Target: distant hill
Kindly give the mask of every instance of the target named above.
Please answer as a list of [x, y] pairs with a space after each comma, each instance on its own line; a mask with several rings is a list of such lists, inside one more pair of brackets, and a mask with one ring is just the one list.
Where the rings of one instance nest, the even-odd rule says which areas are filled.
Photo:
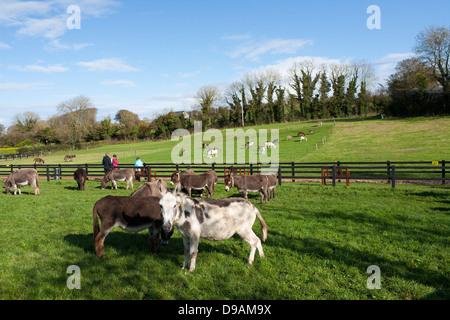
[[[238, 138], [234, 138], [234, 152], [236, 161], [236, 156], [240, 151], [244, 154], [248, 163], [249, 152], [253, 152], [261, 157], [258, 147], [268, 140], [273, 141], [273, 130], [278, 129], [279, 144], [277, 144], [280, 162], [363, 161], [397, 161], [450, 160], [450, 117], [427, 117], [396, 119], [383, 119], [373, 117], [368, 119], [354, 118], [323, 120], [323, 125], [319, 127], [317, 121], [307, 121], [246, 127], [244, 132], [248, 137], [241, 136], [239, 145]], [[132, 164], [138, 155], [145, 163], [159, 162], [172, 162], [171, 158], [172, 150], [177, 154], [182, 150], [178, 141], [167, 140], [124, 144], [107, 145], [97, 148], [56, 153], [43, 156], [47, 164], [53, 164], [64, 163], [64, 156], [69, 153], [78, 155], [72, 163], [100, 163], [105, 152], [116, 154], [120, 164]], [[226, 162], [226, 151], [233, 139], [226, 139], [226, 130], [220, 130], [224, 139], [223, 144], [203, 135], [203, 140], [198, 136], [190, 135], [192, 151], [196, 148], [204, 153], [203, 161], [211, 161], [206, 158], [206, 149], [219, 146], [222, 150], [217, 153]], [[257, 136], [252, 147], [245, 149], [243, 141], [247, 141], [253, 132]], [[300, 142], [296, 134], [301, 131], [306, 134], [307, 141]], [[33, 159], [29, 158], [8, 163], [32, 163]], [[199, 146], [203, 142], [211, 144], [203, 150]], [[239, 133], [240, 128], [234, 128], [227, 131], [233, 133]], [[294, 140], [287, 140], [287, 136], [292, 136]], [[309, 130], [314, 130], [316, 134], [310, 134]], [[195, 160], [193, 154], [190, 159]], [[220, 158], [212, 158], [216, 161]]]

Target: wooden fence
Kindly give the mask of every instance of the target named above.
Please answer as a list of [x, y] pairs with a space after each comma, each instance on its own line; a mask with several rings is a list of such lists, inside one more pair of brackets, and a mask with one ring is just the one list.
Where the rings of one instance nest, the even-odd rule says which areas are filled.
[[[338, 181], [345, 181], [348, 185], [353, 181], [383, 181], [391, 184], [394, 189], [397, 182], [425, 181], [444, 184], [450, 179], [450, 167], [447, 160], [439, 161], [397, 162], [329, 162], [307, 163], [281, 163], [268, 165], [264, 164], [236, 164], [232, 165], [224, 164], [194, 164], [150, 163], [144, 164], [145, 172], [145, 179], [150, 180], [156, 178], [169, 178], [175, 170], [193, 169], [197, 173], [215, 169], [220, 179], [230, 172], [236, 174], [251, 174], [272, 172], [277, 175], [280, 186], [283, 181], [321, 181], [323, 185], [330, 183], [334, 187]], [[90, 177], [100, 177], [104, 175], [103, 165], [91, 164], [61, 164], [53, 165], [48, 165], [0, 165], [0, 176], [6, 176], [15, 170], [21, 168], [35, 168], [41, 176], [45, 176], [48, 181], [52, 179], [59, 179], [63, 177], [72, 177], [74, 172], [78, 168], [84, 168]], [[133, 164], [123, 164], [119, 168], [135, 168]]]

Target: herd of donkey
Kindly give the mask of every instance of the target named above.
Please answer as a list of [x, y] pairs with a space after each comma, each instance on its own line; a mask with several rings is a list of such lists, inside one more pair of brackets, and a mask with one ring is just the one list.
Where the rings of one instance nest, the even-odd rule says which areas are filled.
[[[93, 209], [93, 232], [96, 254], [100, 258], [105, 255], [104, 241], [109, 232], [117, 226], [128, 232], [137, 232], [148, 229], [150, 249], [157, 253], [159, 244], [167, 245], [175, 225], [183, 239], [185, 258], [183, 268], [189, 267], [190, 272], [194, 271], [198, 247], [199, 238], [211, 240], [225, 240], [237, 233], [251, 248], [248, 262], [252, 265], [257, 248], [260, 257], [264, 257], [261, 240], [251, 229], [257, 217], [261, 225], [261, 237], [264, 242], [267, 237], [267, 226], [258, 209], [247, 198], [247, 192], [259, 192], [261, 196], [260, 203], [267, 202], [274, 196], [278, 177], [274, 174], [235, 175], [231, 173], [225, 176], [224, 183], [227, 192], [234, 187], [244, 196], [213, 200], [215, 184], [219, 181], [216, 172], [212, 170], [198, 174], [189, 169], [185, 171], [174, 171], [169, 182], [176, 187], [171, 191], [164, 180], [160, 179], [143, 184], [129, 196], [106, 196], [96, 202]], [[38, 172], [32, 168], [23, 168], [12, 172], [4, 182], [6, 194], [13, 192], [21, 194], [21, 186], [30, 185], [34, 190], [36, 195], [40, 194]], [[117, 181], [127, 183], [126, 189], [134, 189], [135, 169], [120, 169], [110, 171], [103, 176], [100, 183], [103, 191], [111, 181], [111, 188], [117, 189]], [[87, 174], [83, 167], [74, 171], [74, 178], [78, 184], [79, 190], [85, 190]], [[192, 189], [201, 193], [198, 198], [192, 198]], [[206, 188], [206, 198], [201, 197]], [[101, 222], [100, 229], [98, 218]]]

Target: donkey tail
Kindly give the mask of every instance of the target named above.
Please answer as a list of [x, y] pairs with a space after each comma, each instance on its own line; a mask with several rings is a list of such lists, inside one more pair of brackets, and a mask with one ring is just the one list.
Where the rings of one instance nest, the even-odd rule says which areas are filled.
[[93, 211], [93, 234], [94, 240], [95, 240], [100, 231], [98, 217], [97, 202], [94, 206]]
[[267, 225], [262, 217], [262, 216], [257, 208], [255, 206], [256, 216], [257, 216], [259, 220], [261, 225], [262, 241], [265, 242], [267, 238], [267, 233], [268, 229]]

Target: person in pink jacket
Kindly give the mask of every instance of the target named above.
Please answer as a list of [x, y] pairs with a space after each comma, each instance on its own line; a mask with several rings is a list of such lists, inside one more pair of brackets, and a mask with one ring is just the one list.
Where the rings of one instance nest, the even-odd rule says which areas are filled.
[[113, 169], [116, 170], [118, 170], [119, 162], [118, 162], [116, 154], [114, 154], [112, 160]]

